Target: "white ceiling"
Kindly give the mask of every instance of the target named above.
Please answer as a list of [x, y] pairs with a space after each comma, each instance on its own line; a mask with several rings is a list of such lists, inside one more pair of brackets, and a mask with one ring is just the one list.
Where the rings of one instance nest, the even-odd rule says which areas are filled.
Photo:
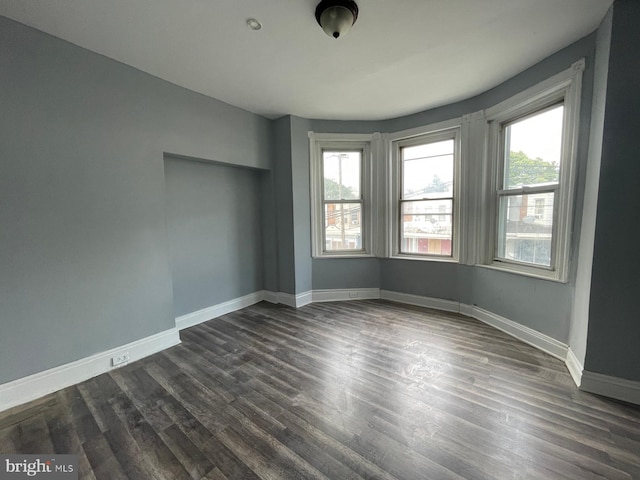
[[[596, 29], [612, 0], [357, 0], [361, 12], [357, 22], [346, 36], [336, 41], [324, 34], [313, 17], [317, 0], [0, 0], [0, 14], [187, 88], [270, 118], [291, 114], [309, 118], [338, 119], [384, 119], [405, 115], [468, 98], [495, 86]], [[261, 31], [251, 31], [245, 21], [252, 16], [263, 24]]]

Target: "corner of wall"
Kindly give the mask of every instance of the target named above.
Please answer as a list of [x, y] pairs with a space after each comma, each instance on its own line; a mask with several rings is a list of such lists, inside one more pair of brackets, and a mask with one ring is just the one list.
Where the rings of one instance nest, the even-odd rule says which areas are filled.
[[568, 347], [565, 363], [573, 379], [576, 386], [580, 387], [582, 379], [583, 370], [583, 366], [582, 364], [573, 351], [571, 347]]

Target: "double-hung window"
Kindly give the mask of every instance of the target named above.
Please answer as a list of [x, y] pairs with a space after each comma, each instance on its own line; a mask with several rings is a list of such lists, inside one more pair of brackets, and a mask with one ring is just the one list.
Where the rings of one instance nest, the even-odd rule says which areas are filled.
[[562, 161], [561, 151], [564, 114], [564, 105], [560, 103], [537, 111], [526, 117], [502, 125], [501, 132], [502, 159], [500, 181], [497, 193], [498, 210], [496, 258], [502, 261], [508, 261], [548, 268], [555, 263], [554, 252], [554, 224], [558, 224], [554, 214], [560, 187], [560, 172]]
[[314, 257], [371, 256], [373, 239], [371, 221], [371, 135], [343, 135], [336, 139], [319, 134], [311, 134], [312, 231]]
[[458, 258], [459, 215], [458, 186], [460, 129], [456, 127], [412, 137], [399, 139], [392, 142], [392, 191], [393, 205], [391, 205], [393, 223], [391, 243], [393, 256], [454, 260]]
[[567, 278], [576, 158], [577, 130], [579, 115], [580, 82], [583, 63], [579, 63], [571, 69], [488, 111], [490, 130], [490, 146], [489, 159], [493, 173], [492, 253], [490, 262], [494, 267], [563, 281]]

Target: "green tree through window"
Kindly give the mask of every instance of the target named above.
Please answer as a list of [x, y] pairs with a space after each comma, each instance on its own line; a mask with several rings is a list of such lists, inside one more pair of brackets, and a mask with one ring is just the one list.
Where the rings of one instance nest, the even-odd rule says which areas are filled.
[[520, 185], [534, 185], [543, 183], [558, 182], [559, 178], [559, 164], [556, 162], [548, 162], [540, 158], [533, 159], [529, 157], [522, 151], [515, 152], [511, 150], [507, 170], [507, 187], [514, 187]]
[[337, 182], [329, 178], [324, 178], [324, 184], [325, 198], [330, 199], [357, 199], [358, 195], [354, 192], [352, 188], [345, 185], [341, 185]]

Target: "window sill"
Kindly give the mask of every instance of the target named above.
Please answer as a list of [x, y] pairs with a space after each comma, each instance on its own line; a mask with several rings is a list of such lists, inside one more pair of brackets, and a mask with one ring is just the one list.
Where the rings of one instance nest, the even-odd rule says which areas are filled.
[[339, 259], [370, 258], [376, 258], [376, 255], [369, 253], [349, 253], [347, 254], [330, 254], [316, 255], [312, 255], [312, 260], [333, 259]]
[[459, 259], [452, 257], [448, 257], [426, 256], [422, 255], [400, 254], [395, 254], [386, 258], [397, 260], [404, 260], [421, 261], [443, 263], [448, 263], [459, 264]]
[[476, 266], [487, 269], [501, 272], [514, 274], [544, 280], [551, 281], [564, 284], [569, 283], [567, 279], [560, 278], [557, 271], [541, 269], [513, 264], [504, 263], [494, 263], [490, 264], [476, 264]]

